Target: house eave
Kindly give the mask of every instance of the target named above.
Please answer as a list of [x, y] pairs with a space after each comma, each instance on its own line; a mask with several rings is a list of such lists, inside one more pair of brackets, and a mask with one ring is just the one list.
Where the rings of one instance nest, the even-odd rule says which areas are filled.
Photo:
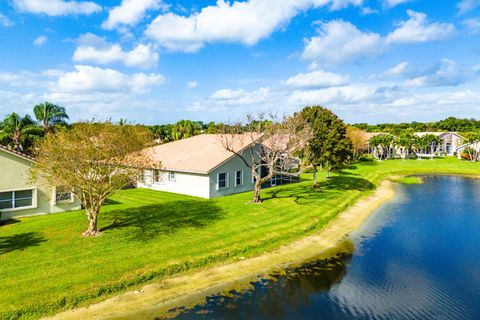
[[0, 146], [0, 151], [4, 151], [4, 152], [23, 159], [33, 163], [34, 163], [38, 162], [33, 158], [29, 156], [16, 151], [3, 146]]

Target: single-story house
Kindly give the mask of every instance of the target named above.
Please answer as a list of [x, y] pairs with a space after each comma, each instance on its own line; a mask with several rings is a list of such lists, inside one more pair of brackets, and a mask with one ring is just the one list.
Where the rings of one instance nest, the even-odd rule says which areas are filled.
[[[437, 146], [435, 152], [441, 154], [452, 155], [456, 154], [458, 147], [462, 145], [465, 138], [456, 132], [416, 132], [413, 136], [422, 137], [429, 134], [434, 135], [438, 137], [442, 140], [441, 144]], [[427, 154], [431, 150], [426, 150]]]
[[362, 153], [370, 154], [373, 152], [373, 148], [370, 144], [370, 141], [372, 138], [377, 136], [386, 134], [387, 133], [379, 132], [362, 132], [362, 135], [361, 135], [363, 142], [364, 147], [359, 151]]
[[[440, 138], [442, 143], [435, 147], [434, 153], [437, 154], [454, 155], [457, 153], [457, 149], [462, 145], [465, 138], [456, 132], [416, 132], [412, 134], [417, 137], [423, 137], [427, 135], [434, 135]], [[374, 150], [370, 144], [370, 140], [374, 137], [386, 134], [381, 132], [363, 132], [362, 135], [365, 141], [365, 145], [364, 152], [371, 154]], [[395, 145], [394, 152], [394, 156], [397, 157], [404, 158], [406, 155], [404, 148]], [[430, 155], [430, 148], [427, 148], [422, 155]]]
[[48, 214], [80, 209], [81, 205], [78, 199], [76, 199], [68, 188], [55, 188], [43, 186], [33, 183], [30, 178], [30, 170], [36, 159], [24, 154], [0, 145], [0, 206], [1, 220], [34, 215]]
[[[259, 137], [249, 134], [241, 135], [242, 138], [234, 139], [236, 142], [234, 148], [236, 153], [244, 155], [244, 159], [248, 161], [249, 166], [236, 154], [227, 150], [222, 142], [222, 134], [203, 134], [188, 138], [147, 148], [141, 153], [149, 159], [148, 163], [158, 163], [160, 169], [154, 167], [145, 169], [137, 183], [137, 187], [195, 196], [205, 198], [212, 198], [254, 190], [255, 181], [250, 167], [253, 154], [258, 154], [263, 145], [259, 143]], [[293, 177], [285, 176], [275, 176], [265, 186], [270, 186], [299, 181]], [[262, 171], [262, 175], [267, 173]]]

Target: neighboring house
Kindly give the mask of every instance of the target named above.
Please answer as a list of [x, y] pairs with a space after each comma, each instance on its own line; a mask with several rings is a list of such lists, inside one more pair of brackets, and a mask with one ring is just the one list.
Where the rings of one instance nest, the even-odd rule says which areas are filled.
[[[142, 176], [137, 183], [138, 187], [189, 195], [205, 198], [212, 198], [254, 190], [254, 182], [251, 169], [239, 156], [225, 149], [221, 139], [221, 135], [213, 134], [203, 134], [188, 138], [147, 148], [143, 151], [143, 155], [147, 157], [150, 163], [158, 163], [161, 169], [151, 168], [144, 169]], [[262, 147], [255, 138], [249, 135], [242, 135], [242, 139], [235, 139], [237, 145], [234, 148], [236, 153], [243, 154], [249, 165], [252, 158], [251, 152], [257, 153]], [[276, 176], [266, 186], [278, 185], [299, 180], [289, 177]]]
[[470, 143], [464, 144], [458, 147], [457, 146], [456, 153], [458, 158], [461, 159], [462, 157], [462, 153], [468, 148], [470, 148], [475, 150], [478, 152], [480, 152], [480, 142], [473, 142], [475, 143]]
[[[450, 155], [455, 155], [458, 147], [462, 145], [465, 138], [456, 132], [417, 132], [413, 134], [418, 137], [422, 137], [429, 134], [437, 136], [442, 140], [442, 143], [436, 148], [435, 153]], [[427, 154], [429, 154], [430, 150], [426, 150]]]
[[70, 190], [63, 188], [54, 188], [42, 186], [35, 184], [30, 181], [30, 170], [36, 159], [22, 153], [10, 149], [6, 147], [0, 146], [0, 206], [1, 220], [32, 215], [48, 214], [80, 209], [81, 207], [80, 202], [76, 200]]
[[[455, 132], [415, 132], [413, 135], [417, 137], [422, 137], [430, 134], [437, 136], [441, 139], [442, 143], [435, 147], [435, 154], [454, 155], [457, 153], [457, 149], [462, 145], [465, 138], [459, 134]], [[373, 149], [370, 145], [370, 140], [376, 136], [386, 134], [379, 132], [363, 132], [363, 136], [365, 141], [365, 145], [364, 152], [367, 152], [369, 154], [373, 153]], [[395, 157], [406, 158], [406, 152], [403, 147], [395, 146]], [[430, 150], [428, 147], [423, 155], [421, 156], [430, 155]]]
[[377, 136], [386, 134], [387, 133], [379, 132], [362, 132], [362, 137], [364, 146], [362, 150], [360, 150], [360, 153], [372, 154], [374, 150], [373, 151], [373, 147], [370, 145], [370, 141], [372, 138]]

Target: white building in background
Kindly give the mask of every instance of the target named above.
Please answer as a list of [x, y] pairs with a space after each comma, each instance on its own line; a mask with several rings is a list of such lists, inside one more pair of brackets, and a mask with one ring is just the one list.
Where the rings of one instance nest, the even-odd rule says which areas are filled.
[[[437, 136], [442, 140], [442, 143], [436, 147], [435, 152], [436, 153], [444, 154], [449, 155], [453, 155], [457, 153], [457, 148], [462, 145], [465, 138], [456, 132], [416, 132], [413, 136], [422, 137], [429, 134]], [[429, 150], [426, 151], [429, 152]]]
[[460, 160], [462, 157], [462, 153], [468, 148], [470, 148], [475, 150], [478, 152], [480, 152], [480, 142], [473, 142], [475, 143], [470, 143], [464, 144], [458, 147], [456, 153], [457, 151], [457, 156]]
[[[152, 163], [161, 163], [161, 169], [145, 169], [142, 176], [137, 183], [137, 187], [145, 188], [206, 198], [212, 198], [254, 190], [254, 182], [251, 169], [239, 156], [225, 149], [221, 139], [221, 135], [211, 134], [205, 134], [147, 148], [143, 152]], [[235, 151], [240, 154], [244, 154], [246, 160], [252, 159], [251, 148], [259, 149], [263, 147], [252, 135], [244, 135], [243, 139], [239, 139]], [[299, 181], [291, 177], [275, 176], [266, 186], [272, 186]]]

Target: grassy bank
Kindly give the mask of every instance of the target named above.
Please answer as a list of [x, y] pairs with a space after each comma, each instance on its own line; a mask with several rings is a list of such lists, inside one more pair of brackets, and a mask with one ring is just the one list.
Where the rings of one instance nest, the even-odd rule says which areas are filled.
[[321, 229], [360, 196], [371, 194], [377, 185], [387, 176], [431, 173], [480, 175], [480, 165], [449, 158], [434, 160], [391, 161], [358, 163], [327, 180], [322, 180], [322, 191], [312, 191], [309, 175], [299, 184], [274, 188], [264, 191], [265, 202], [261, 205], [247, 204], [251, 197], [250, 193], [209, 200], [139, 189], [122, 191], [115, 195], [104, 208], [99, 222], [105, 233], [99, 238], [84, 238], [80, 236], [87, 223], [83, 213], [75, 212], [23, 219], [0, 227], [0, 264], [2, 268], [0, 280], [0, 318], [36, 318], [65, 309], [103, 299], [110, 295], [189, 270], [257, 255]]

